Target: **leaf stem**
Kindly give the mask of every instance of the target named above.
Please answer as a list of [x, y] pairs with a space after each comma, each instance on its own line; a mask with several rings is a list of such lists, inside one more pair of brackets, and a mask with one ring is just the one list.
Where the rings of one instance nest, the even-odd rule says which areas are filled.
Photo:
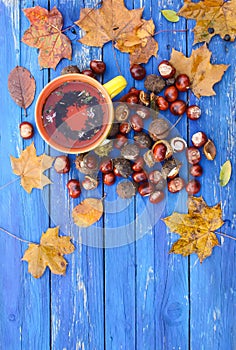
[[6, 230], [1, 227], [0, 226], [0, 230], [10, 236], [22, 242], [29, 244], [33, 243], [33, 242], [26, 240], [23, 239], [13, 234]]
[[186, 32], [190, 30], [188, 29], [184, 29], [176, 30], [178, 29], [174, 30], [173, 29], [171, 30], [161, 30], [153, 34], [153, 36], [166, 32], [173, 32], [171, 33], [178, 32]]
[[117, 68], [120, 75], [122, 75], [122, 74], [118, 61], [115, 49], [114, 43], [112, 40], [112, 46], [113, 54]]
[[20, 180], [20, 177], [16, 178], [13, 180], [0, 187], [0, 190], [4, 189], [4, 188], [13, 183]]
[[231, 236], [221, 232], [213, 232], [216, 234], [220, 235], [224, 237], [227, 237], [228, 238], [236, 241], [236, 237]]
[[70, 29], [75, 27], [77, 25], [74, 24], [66, 28], [65, 28], [60, 32], [62, 33], [68, 31], [66, 30], [70, 30]]

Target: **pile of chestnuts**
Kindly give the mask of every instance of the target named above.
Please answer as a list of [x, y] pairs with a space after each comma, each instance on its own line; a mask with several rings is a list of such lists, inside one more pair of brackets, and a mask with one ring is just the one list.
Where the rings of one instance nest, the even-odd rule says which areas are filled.
[[[86, 154], [77, 155], [75, 162], [76, 169], [81, 173], [84, 174], [84, 178], [81, 182], [77, 179], [70, 179], [67, 185], [70, 197], [74, 198], [80, 197], [81, 189], [90, 190], [97, 188], [100, 178], [105, 185], [110, 186], [115, 184], [117, 178], [123, 178], [123, 181], [119, 181], [116, 190], [118, 194], [121, 198], [130, 198], [138, 193], [142, 196], [148, 196], [151, 203], [158, 203], [165, 198], [165, 188], [167, 187], [169, 192], [173, 193], [177, 193], [185, 188], [188, 194], [191, 195], [198, 193], [201, 187], [200, 183], [196, 178], [202, 175], [202, 168], [199, 163], [201, 158], [200, 147], [204, 147], [204, 154], [212, 153], [214, 146], [213, 142], [207, 138], [206, 134], [202, 132], [195, 133], [192, 137], [193, 146], [187, 148], [187, 143], [183, 138], [171, 136], [171, 124], [165, 119], [159, 116], [150, 109], [140, 104], [135, 105], [122, 102], [114, 103], [115, 113], [115, 121], [113, 125], [108, 139], [96, 149]], [[185, 152], [187, 161], [191, 167], [189, 172], [195, 178], [186, 183], [179, 173], [183, 164], [174, 156], [181, 152]], [[58, 173], [64, 173], [70, 171], [69, 158], [66, 156], [60, 156], [55, 159], [54, 167]], [[210, 143], [211, 147], [207, 147], [208, 153], [205, 150], [205, 146]]]
[[[203, 147], [203, 152], [207, 159], [213, 160], [217, 152], [214, 144], [203, 131], [195, 132], [191, 139], [192, 145], [188, 147], [186, 141], [180, 137], [172, 136], [172, 127], [168, 120], [158, 116], [158, 112], [168, 110], [174, 115], [180, 117], [185, 113], [190, 120], [197, 120], [201, 115], [201, 109], [196, 105], [189, 106], [178, 96], [182, 92], [186, 92], [190, 87], [189, 77], [185, 74], [181, 74], [176, 77], [176, 69], [166, 59], [158, 65], [159, 75], [153, 74], [147, 76], [144, 85], [149, 92], [142, 91], [132, 87], [127, 94], [122, 97], [118, 103], [114, 103], [115, 119], [107, 139], [94, 151], [76, 156], [75, 168], [84, 175], [82, 182], [75, 178], [69, 180], [67, 186], [70, 197], [75, 198], [80, 196], [82, 188], [89, 191], [97, 188], [99, 184], [99, 178], [107, 186], [115, 185], [117, 177], [125, 179], [118, 182], [116, 189], [119, 196], [125, 199], [130, 198], [138, 193], [142, 196], [148, 196], [151, 203], [160, 203], [165, 197], [165, 187], [171, 193], [177, 193], [184, 188], [190, 196], [196, 194], [200, 191], [201, 185], [197, 179], [202, 175], [203, 170], [200, 164], [201, 156], [200, 148]], [[103, 61], [94, 60], [90, 62], [90, 68], [82, 71], [76, 66], [68, 66], [63, 69], [62, 74], [75, 73], [82, 73], [95, 78], [95, 74], [101, 74], [105, 72], [106, 66]], [[65, 154], [55, 158], [54, 167], [57, 173], [64, 174], [70, 172], [70, 160]], [[186, 183], [180, 175], [182, 164], [176, 156], [184, 151], [189, 167], [189, 174], [194, 178]], [[137, 64], [130, 67], [130, 73], [135, 80], [143, 80], [147, 74], [145, 68]], [[29, 138], [33, 136], [33, 126], [26, 122], [19, 125], [22, 138]], [[158, 94], [164, 89], [163, 95]]]

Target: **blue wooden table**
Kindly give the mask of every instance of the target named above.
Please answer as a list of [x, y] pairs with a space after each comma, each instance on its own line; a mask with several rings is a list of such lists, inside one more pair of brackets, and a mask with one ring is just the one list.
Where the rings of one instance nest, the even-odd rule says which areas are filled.
[[[183, 350], [187, 349], [200, 350], [236, 350], [236, 242], [219, 236], [221, 246], [214, 249], [212, 256], [201, 265], [195, 255], [188, 258], [168, 253], [172, 243], [177, 239], [177, 235], [170, 234], [161, 220], [149, 225], [137, 219], [136, 214], [145, 203], [139, 196], [116, 214], [117, 198], [114, 188], [99, 187], [100, 193], [106, 192], [104, 218], [87, 230], [87, 235], [111, 234], [111, 228], [120, 226], [120, 221], [127, 223], [123, 233], [132, 243], [105, 249], [88, 244], [81, 244], [81, 230], [75, 232], [71, 212], [75, 202], [69, 199], [66, 189], [67, 180], [78, 174], [73, 166], [70, 175], [60, 176], [51, 171], [49, 175], [54, 184], [46, 187], [43, 191], [35, 190], [29, 196], [16, 181], [8, 186], [3, 185], [15, 180], [9, 160], [10, 155], [18, 157], [20, 153], [31, 141], [23, 141], [19, 135], [19, 123], [26, 120], [34, 123], [34, 102], [28, 110], [28, 117], [12, 100], [7, 89], [8, 74], [17, 65], [24, 66], [32, 72], [37, 84], [36, 97], [47, 82], [59, 75], [62, 68], [71, 63], [63, 59], [56, 70], [39, 69], [36, 49], [30, 48], [20, 41], [29, 24], [21, 9], [39, 5], [48, 9], [56, 5], [63, 15], [65, 28], [72, 25], [79, 17], [81, 7], [94, 7], [96, 1], [56, 0], [22, 0], [0, 0], [0, 92], [1, 96], [0, 131], [0, 188], [0, 227], [26, 240], [39, 242], [41, 234], [49, 227], [60, 225], [61, 233], [73, 236], [77, 251], [67, 257], [68, 265], [66, 276], [54, 276], [47, 270], [42, 278], [34, 279], [27, 271], [27, 263], [20, 261], [28, 245], [0, 231], [0, 265], [1, 269], [0, 284], [0, 350], [32, 349], [43, 350], [51, 349], [84, 350], [91, 349], [122, 350]], [[236, 137], [235, 92], [235, 43], [228, 43], [215, 36], [209, 46], [212, 54], [212, 63], [231, 64], [220, 83], [215, 86], [217, 96], [196, 100], [192, 94], [190, 103], [198, 102], [204, 113], [198, 122], [189, 122], [184, 117], [177, 127], [180, 134], [188, 140], [195, 131], [203, 130], [214, 140], [218, 154], [213, 162], [203, 160], [204, 175], [201, 179], [202, 187], [201, 193], [210, 206], [222, 201], [223, 217], [227, 220], [222, 231], [231, 235], [236, 235], [235, 173], [236, 155], [235, 141]], [[144, 18], [153, 18], [157, 31], [164, 31], [156, 37], [159, 43], [158, 57], [150, 60], [146, 67], [148, 73], [156, 73], [158, 64], [163, 59], [169, 59], [172, 47], [187, 55], [191, 54], [193, 38], [192, 28], [194, 23], [183, 18], [175, 25], [167, 21], [161, 16], [160, 10], [167, 8], [178, 10], [183, 2], [164, 0], [126, 1], [128, 9], [144, 7]], [[103, 78], [104, 82], [119, 74], [110, 43], [102, 49], [83, 46], [76, 41], [81, 35], [80, 29], [76, 27], [76, 31], [67, 31], [73, 45], [72, 64], [76, 64], [82, 69], [88, 68], [90, 59], [103, 59], [107, 64], [107, 70]], [[134, 81], [129, 72], [129, 55], [116, 53], [121, 70], [128, 82], [127, 92], [130, 87], [143, 88], [143, 82]], [[233, 163], [233, 175], [229, 184], [224, 188], [219, 187], [219, 168], [228, 158]], [[185, 195], [178, 197], [178, 202], [169, 196], [162, 216], [170, 215], [173, 210], [186, 211]], [[37, 153], [56, 154], [54, 150], [50, 149], [36, 132], [34, 139]], [[169, 30], [189, 28], [187, 32], [173, 32]], [[91, 195], [83, 192], [82, 198]]]

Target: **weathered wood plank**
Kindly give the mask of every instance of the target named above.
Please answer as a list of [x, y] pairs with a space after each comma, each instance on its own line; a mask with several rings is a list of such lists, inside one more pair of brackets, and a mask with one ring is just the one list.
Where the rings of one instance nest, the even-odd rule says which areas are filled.
[[[102, 194], [102, 186], [93, 191], [87, 192], [83, 189], [80, 199], [74, 200], [69, 198], [66, 187], [67, 181], [72, 178], [79, 178], [81, 181], [83, 177], [74, 167], [75, 156], [70, 156], [71, 163], [72, 167], [69, 175], [62, 176], [57, 174], [52, 169], [51, 176], [54, 183], [51, 187], [50, 196], [50, 208], [49, 212], [51, 220], [51, 225], [59, 224], [63, 234], [71, 235], [74, 239], [77, 249], [73, 255], [68, 258], [69, 265], [67, 273], [65, 277], [59, 278], [52, 276], [51, 281], [52, 309], [52, 349], [64, 348], [71, 349], [103, 349], [104, 345], [104, 326], [103, 271], [103, 253], [102, 249], [92, 247], [99, 245], [97, 238], [102, 231], [102, 220], [91, 228], [80, 230], [74, 224], [71, 215], [72, 209], [82, 200], [87, 197], [92, 197], [101, 198]], [[89, 67], [90, 60], [94, 58], [99, 58], [101, 50], [84, 46], [77, 42], [81, 34], [80, 29], [75, 26], [73, 31], [69, 30], [64, 33], [72, 40], [73, 52], [73, 57], [71, 62], [67, 60], [62, 60], [55, 71], [51, 70], [50, 77], [52, 79], [59, 75], [63, 67], [72, 64], [76, 64], [82, 70]], [[64, 19], [64, 28], [71, 26], [73, 22], [79, 19], [80, 8], [85, 7], [92, 7], [96, 4], [92, 1], [79, 2], [74, 0], [66, 3], [63, 1], [50, 1], [50, 7], [56, 6], [61, 12]], [[59, 153], [52, 149], [49, 151], [54, 155]], [[57, 297], [62, 294], [62, 298]]]
[[[200, 265], [196, 256], [192, 256], [190, 268], [191, 274], [190, 287], [191, 309], [191, 349], [232, 349], [236, 348], [235, 327], [236, 286], [234, 277], [235, 265], [235, 242], [229, 239], [218, 236], [221, 247], [214, 249], [212, 256]], [[201, 193], [209, 205], [216, 205], [221, 199], [224, 219], [230, 220], [219, 230], [235, 236], [235, 191], [236, 185], [234, 173], [230, 182], [225, 188], [220, 188], [219, 181], [220, 166], [228, 159], [232, 161], [233, 172], [236, 166], [235, 145], [236, 130], [235, 119], [235, 87], [235, 43], [227, 43], [215, 36], [208, 48], [212, 51], [212, 63], [217, 64], [231, 64], [221, 82], [215, 85], [216, 96], [208, 98], [201, 98], [198, 102], [202, 109], [202, 117], [195, 123], [190, 123], [189, 137], [195, 132], [202, 130], [215, 142], [217, 149], [217, 156], [213, 162], [207, 161], [204, 156], [201, 162], [204, 172], [201, 180], [202, 188]], [[192, 35], [189, 39], [189, 55], [191, 50]], [[191, 103], [197, 100], [191, 97]], [[188, 26], [192, 27], [191, 21]]]
[[[4, 318], [1, 323], [1, 347], [10, 349], [29, 348], [49, 348], [50, 335], [49, 296], [48, 273], [40, 280], [33, 279], [27, 272], [27, 264], [20, 261], [27, 245], [11, 238], [1, 232], [1, 264], [2, 268], [1, 281], [1, 313]], [[25, 45], [20, 43], [21, 34], [28, 26], [27, 20], [22, 17], [21, 7], [32, 6], [32, 2], [4, 1], [1, 4], [1, 47], [4, 54], [1, 54], [1, 101], [4, 101], [2, 105], [1, 122], [1, 149], [5, 151], [1, 153], [1, 164], [4, 164], [4, 171], [1, 171], [1, 185], [16, 178], [12, 173], [10, 165], [9, 154], [18, 157], [20, 153], [31, 141], [22, 141], [19, 135], [19, 125], [21, 121], [28, 120], [34, 124], [34, 103], [28, 110], [27, 119], [21, 110], [11, 99], [7, 90], [7, 81], [9, 72], [17, 65], [25, 66], [32, 72], [37, 82], [37, 93], [42, 88], [43, 74], [39, 71], [37, 63], [37, 53]], [[34, 190], [30, 196], [20, 187], [19, 180], [13, 184], [1, 190], [1, 226], [20, 237], [32, 241], [38, 242], [42, 232], [46, 230], [48, 225], [48, 217], [43, 205], [42, 196], [40, 190]], [[44, 152], [44, 146], [37, 134], [34, 139], [38, 153]]]
[[[111, 247], [105, 251], [105, 340], [107, 349], [135, 349], [135, 253], [135, 244], [131, 243], [135, 240], [135, 233], [134, 198], [129, 201], [117, 199], [116, 188], [118, 182], [123, 180], [117, 178], [116, 184], [110, 187], [105, 186], [104, 190], [107, 195], [105, 199], [105, 227], [104, 231], [106, 244]], [[120, 74], [116, 64], [117, 60], [122, 75], [126, 78], [128, 85], [125, 92], [135, 84], [129, 72], [129, 58], [127, 54], [123, 54], [115, 49], [115, 58], [111, 43], [104, 47], [103, 52], [103, 59], [107, 64], [108, 68], [104, 78], [106, 81]], [[132, 1], [125, 1], [126, 6], [131, 10], [132, 6]], [[131, 242], [129, 245], [121, 246], [126, 242]]]
[[[188, 263], [176, 256], [167, 255], [174, 238], [167, 232], [164, 224], [159, 221], [160, 216], [164, 217], [170, 214], [175, 209], [181, 211], [185, 209], [185, 204], [186, 194], [172, 195], [166, 193], [167, 197], [164, 212], [161, 205], [150, 207], [149, 212], [152, 224], [148, 234], [136, 243], [137, 269], [137, 285], [136, 290], [137, 306], [137, 314], [136, 318], [137, 330], [137, 349], [188, 349], [188, 344]], [[146, 19], [153, 18], [156, 25], [156, 32], [161, 32], [155, 37], [159, 44], [159, 48], [158, 57], [153, 59], [146, 67], [149, 74], [151, 73], [158, 74], [158, 64], [164, 59], [169, 59], [172, 47], [185, 53], [186, 49], [185, 41], [186, 33], [174, 33], [170, 30], [185, 28], [185, 22], [181, 21], [176, 24], [171, 23], [165, 20], [161, 15], [160, 10], [167, 8], [173, 8], [177, 10], [176, 4], [167, 4], [166, 1], [151, 2], [147, 1], [145, 5], [144, 15]], [[177, 127], [181, 136], [186, 138], [186, 119], [181, 121]], [[162, 116], [166, 118], [172, 123], [176, 122], [176, 117], [174, 117], [168, 112], [163, 112]], [[182, 172], [184, 177], [186, 170], [186, 161]], [[138, 210], [140, 199], [138, 196], [136, 211]], [[142, 229], [141, 223], [136, 229], [138, 231]], [[136, 85], [143, 87], [142, 83]]]

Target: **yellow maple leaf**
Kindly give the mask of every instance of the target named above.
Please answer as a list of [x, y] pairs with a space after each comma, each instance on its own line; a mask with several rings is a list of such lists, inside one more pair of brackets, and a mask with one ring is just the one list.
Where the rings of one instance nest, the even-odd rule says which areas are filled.
[[11, 164], [13, 173], [21, 177], [21, 183], [22, 187], [30, 194], [33, 188], [37, 188], [42, 189], [46, 185], [51, 183], [49, 178], [42, 173], [51, 167], [54, 160], [55, 159], [44, 154], [40, 156], [36, 156], [36, 150], [33, 142], [32, 144], [25, 149], [21, 154], [19, 158], [16, 158], [10, 155]]
[[189, 85], [196, 97], [200, 98], [202, 96], [211, 96], [216, 94], [213, 88], [214, 84], [215, 84], [221, 80], [224, 73], [229, 66], [224, 64], [212, 65], [210, 61], [212, 53], [207, 48], [206, 44], [193, 51], [190, 57], [183, 56], [184, 54], [173, 49], [172, 52], [170, 62], [176, 69], [176, 74], [186, 73], [189, 76], [191, 85]]
[[221, 227], [224, 223], [222, 219], [222, 212], [220, 203], [212, 207], [208, 207], [206, 203], [202, 197], [190, 197], [188, 201], [188, 214], [182, 214], [175, 212], [171, 215], [163, 219], [163, 220], [172, 232], [178, 233], [181, 237], [180, 239], [173, 244], [170, 253], [180, 254], [186, 256], [195, 253], [197, 254], [201, 262], [212, 254], [212, 249], [220, 244], [214, 232]]
[[67, 236], [58, 236], [59, 226], [54, 228], [49, 228], [46, 232], [42, 234], [39, 244], [30, 243], [28, 249], [26, 250], [22, 259], [23, 260], [28, 262], [28, 271], [33, 277], [38, 278], [42, 276], [45, 271], [46, 267], [49, 267], [52, 273], [60, 275], [64, 275], [66, 271], [67, 263], [63, 256], [65, 254], [71, 254], [75, 249], [74, 245], [70, 242], [71, 238]]
[[196, 25], [194, 29], [194, 44], [204, 41], [209, 42], [214, 35], [219, 34], [222, 39], [226, 39], [226, 36], [229, 36], [228, 39], [234, 42], [236, 34], [236, 0], [229, 1], [221, 0], [208, 0], [200, 1], [196, 3], [189, 0], [185, 0], [183, 6], [178, 13], [179, 16], [182, 16], [188, 19], [192, 19], [196, 20]]
[[68, 37], [63, 34], [61, 30], [63, 25], [63, 19], [61, 14], [56, 7], [49, 11], [39, 6], [36, 6], [31, 8], [23, 9], [24, 13], [29, 20], [31, 25], [30, 28], [25, 31], [22, 40], [24, 43], [32, 47], [35, 47], [39, 49], [39, 56], [38, 58], [40, 67], [45, 68], [51, 68], [55, 69], [60, 60], [63, 58], [71, 59], [72, 50], [71, 47], [71, 43]]

